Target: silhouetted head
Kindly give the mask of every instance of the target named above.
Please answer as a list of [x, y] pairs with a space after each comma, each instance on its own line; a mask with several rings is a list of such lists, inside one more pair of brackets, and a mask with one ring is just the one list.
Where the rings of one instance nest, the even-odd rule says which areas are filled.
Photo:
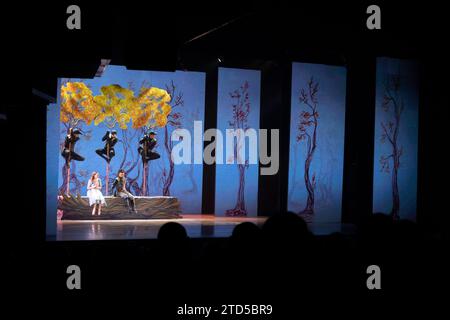
[[243, 222], [235, 227], [232, 233], [231, 238], [232, 242], [235, 243], [249, 243], [257, 241], [260, 238], [261, 234], [261, 229], [253, 223], [249, 222]]
[[403, 250], [409, 247], [409, 248], [416, 249], [416, 247], [420, 245], [421, 240], [421, 234], [417, 224], [415, 222], [407, 220], [401, 220], [393, 222], [393, 228], [392, 232], [395, 239], [394, 244], [399, 247], [399, 249]]
[[389, 215], [382, 213], [378, 212], [368, 216], [363, 222], [360, 229], [360, 233], [367, 236], [386, 236], [390, 234], [392, 227], [393, 223], [392, 219]]
[[302, 218], [296, 214], [292, 212], [286, 212], [288, 213], [276, 214], [268, 219], [264, 224], [262, 229], [264, 234], [268, 239], [272, 239], [277, 241], [282, 240], [287, 241], [291, 241], [306, 240], [310, 235], [306, 222]]
[[159, 229], [159, 230], [157, 238], [159, 240], [167, 243], [184, 241], [188, 238], [187, 235], [185, 228], [180, 224], [175, 222], [169, 222], [165, 224]]
[[393, 220], [389, 215], [378, 212], [368, 216], [361, 225], [358, 230], [359, 244], [365, 252], [375, 252], [375, 250], [380, 253], [386, 253], [386, 250], [392, 246], [393, 224]]

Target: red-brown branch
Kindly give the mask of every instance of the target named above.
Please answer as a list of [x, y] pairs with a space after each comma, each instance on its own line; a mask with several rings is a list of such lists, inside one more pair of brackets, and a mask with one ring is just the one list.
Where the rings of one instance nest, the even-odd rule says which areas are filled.
[[[316, 83], [312, 77], [308, 82], [307, 88], [308, 92], [305, 91], [305, 89], [301, 89], [299, 97], [300, 103], [305, 104], [311, 111], [311, 113], [303, 111], [300, 115], [299, 133], [297, 137], [297, 141], [307, 140], [306, 151], [306, 158], [304, 164], [304, 181], [307, 193], [307, 199], [305, 207], [299, 214], [310, 216], [314, 214], [315, 194], [315, 173], [311, 176], [310, 171], [310, 167], [314, 158], [314, 154], [317, 146], [317, 138], [318, 116], [317, 107], [318, 105], [317, 94], [319, 90], [317, 81]], [[307, 130], [312, 126], [312, 136]]]

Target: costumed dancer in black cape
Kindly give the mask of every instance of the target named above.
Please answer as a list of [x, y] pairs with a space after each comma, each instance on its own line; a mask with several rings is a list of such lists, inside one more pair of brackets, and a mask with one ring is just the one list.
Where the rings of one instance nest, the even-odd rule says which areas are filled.
[[156, 152], [152, 151], [155, 147], [157, 143], [157, 141], [155, 137], [156, 133], [152, 131], [148, 132], [150, 133], [144, 135], [139, 142], [140, 144], [138, 151], [142, 158], [143, 163], [146, 164], [148, 161], [153, 160], [160, 158], [160, 155]]
[[66, 161], [66, 165], [69, 166], [71, 160], [82, 161], [86, 160], [85, 159], [84, 157], [76, 153], [74, 150], [76, 142], [80, 139], [79, 135], [82, 134], [79, 129], [69, 128], [69, 132], [65, 138], [64, 147], [61, 154], [65, 159]]
[[109, 163], [110, 163], [111, 159], [115, 156], [115, 152], [114, 147], [118, 140], [117, 135], [117, 131], [115, 130], [110, 131], [107, 131], [105, 135], [103, 136], [102, 141], [106, 141], [105, 142], [104, 148], [100, 149], [97, 149], [95, 152]]

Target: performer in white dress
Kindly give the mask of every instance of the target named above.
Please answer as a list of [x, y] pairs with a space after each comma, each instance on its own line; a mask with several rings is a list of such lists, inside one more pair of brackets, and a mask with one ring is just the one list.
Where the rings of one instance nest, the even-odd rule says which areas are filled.
[[89, 206], [93, 206], [92, 215], [95, 215], [95, 212], [98, 211], [98, 215], [102, 214], [101, 213], [101, 209], [102, 205], [106, 205], [106, 203], [103, 195], [101, 191], [102, 185], [102, 184], [97, 172], [93, 172], [90, 179], [89, 180], [87, 186], [87, 195], [89, 199]]

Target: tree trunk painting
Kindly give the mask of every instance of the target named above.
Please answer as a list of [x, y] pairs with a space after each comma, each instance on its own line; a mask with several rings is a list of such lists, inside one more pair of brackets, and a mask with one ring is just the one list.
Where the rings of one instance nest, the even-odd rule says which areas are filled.
[[67, 170], [66, 175], [67, 184], [66, 189], [66, 194], [69, 195], [70, 195], [70, 179], [67, 177], [70, 177], [70, 159], [69, 162], [66, 166]]
[[[232, 110], [233, 120], [229, 122], [230, 127], [237, 129], [247, 130], [248, 128], [247, 122], [250, 111], [249, 90], [249, 82], [245, 80], [244, 84], [234, 91], [229, 94], [233, 101]], [[244, 163], [240, 163], [243, 161], [238, 161], [237, 167], [239, 175], [239, 183], [237, 192], [236, 203], [233, 209], [226, 210], [226, 216], [247, 216], [247, 211], [245, 203], [245, 173], [248, 166], [248, 159]], [[243, 140], [246, 137], [239, 137], [238, 135], [236, 144], [234, 144], [234, 159], [240, 159], [243, 146]]]
[[390, 154], [380, 156], [381, 171], [391, 174], [392, 198], [392, 208], [390, 214], [394, 220], [398, 220], [400, 217], [399, 213], [400, 209], [400, 199], [398, 185], [398, 172], [400, 165], [400, 161], [403, 151], [402, 146], [399, 146], [398, 139], [401, 116], [404, 109], [403, 100], [400, 95], [400, 75], [390, 75], [386, 80], [384, 84], [384, 93], [382, 107], [385, 113], [391, 112], [393, 115], [393, 119], [380, 123], [382, 129], [381, 142], [385, 143], [387, 140], [391, 149]]
[[107, 162], [106, 167], [105, 185], [105, 194], [106, 196], [109, 195], [109, 182], [110, 168], [110, 164], [111, 163]]
[[299, 214], [304, 217], [307, 222], [311, 221], [314, 214], [315, 194], [316, 178], [314, 173], [311, 174], [310, 169], [314, 156], [315, 151], [317, 147], [317, 131], [319, 115], [317, 110], [318, 106], [318, 101], [317, 96], [319, 89], [319, 85], [312, 77], [308, 82], [306, 89], [302, 88], [299, 97], [299, 103], [307, 106], [307, 110], [301, 111], [299, 119], [297, 142], [306, 141], [306, 156], [304, 164], [304, 181], [307, 193], [307, 199], [305, 207]]
[[148, 163], [144, 163], [143, 166], [143, 172], [142, 189], [142, 195], [146, 196], [147, 194], [148, 196], [148, 174], [149, 170], [148, 169]]
[[127, 177], [128, 186], [129, 190], [133, 190], [137, 195], [143, 195], [141, 187], [136, 183], [140, 175], [140, 170], [138, 167], [138, 171], [135, 177], [128, 176], [138, 165], [140, 157], [137, 154], [137, 149], [135, 153], [134, 146], [131, 145], [131, 143], [135, 138], [138, 133], [138, 130], [132, 130], [133, 134], [129, 134], [131, 130], [127, 129], [122, 129], [122, 136], [119, 142], [121, 142], [123, 147], [123, 157], [120, 163], [119, 168], [124, 170]]
[[[73, 171], [72, 169], [65, 165], [62, 168], [62, 172], [63, 180], [62, 184], [59, 188], [58, 194], [62, 195], [64, 194], [69, 196], [72, 194], [78, 194], [80, 193], [82, 188], [82, 184], [78, 178], [77, 174], [75, 173], [76, 171], [75, 163], [73, 163], [72, 166]], [[70, 189], [71, 184], [76, 186], [74, 188]]]
[[[170, 187], [174, 179], [175, 171], [175, 166], [171, 156], [173, 147], [173, 142], [170, 138], [173, 130], [181, 127], [181, 123], [182, 115], [178, 112], [171, 112], [168, 116], [167, 124], [164, 128], [164, 147], [165, 149], [169, 167], [168, 169], [164, 168], [162, 174], [162, 194], [165, 196], [171, 196]], [[172, 109], [184, 105], [183, 92], [177, 92], [176, 86], [173, 81], [168, 85], [166, 85], [166, 90], [172, 98], [171, 103]], [[169, 125], [171, 129], [170, 131]]]
[[[197, 194], [198, 190], [197, 182], [195, 178], [194, 177], [194, 163], [189, 164], [189, 169], [188, 169], [186, 174], [189, 181], [191, 185], [191, 187], [187, 189], [184, 193], [186, 194], [190, 193], [193, 194]], [[194, 109], [186, 115], [186, 118], [189, 117], [189, 119], [187, 119], [188, 122], [193, 123], [199, 119], [201, 119], [199, 111], [197, 108]], [[188, 184], [186, 182], [186, 188]]]
[[163, 188], [162, 192], [164, 196], [170, 196], [170, 187], [173, 181], [174, 175], [174, 163], [171, 157], [171, 153], [173, 146], [173, 142], [170, 140], [167, 125], [164, 129], [164, 145], [168, 159], [169, 165], [169, 169], [164, 168], [163, 171]]
[[[148, 180], [149, 168], [148, 163], [143, 163], [143, 170], [142, 174], [143, 174], [140, 188], [140, 192], [136, 193], [142, 196], [149, 196], [150, 192], [149, 193]], [[144, 127], [139, 129], [139, 136], [143, 136], [147, 131], [147, 127], [145, 125]], [[139, 160], [139, 156], [138, 154], [138, 158]]]

